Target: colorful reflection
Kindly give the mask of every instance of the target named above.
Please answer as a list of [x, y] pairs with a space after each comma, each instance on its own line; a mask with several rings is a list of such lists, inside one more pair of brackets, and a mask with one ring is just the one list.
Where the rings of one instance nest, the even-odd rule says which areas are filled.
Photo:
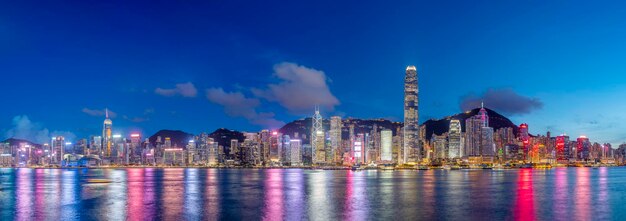
[[206, 182], [204, 186], [205, 190], [204, 203], [205, 201], [205, 210], [204, 217], [208, 220], [218, 220], [220, 217], [220, 199], [221, 199], [220, 195], [218, 169], [207, 169]]
[[576, 173], [575, 198], [573, 199], [575, 203], [574, 214], [581, 220], [591, 220], [589, 212], [590, 208], [595, 206], [591, 204], [591, 191], [589, 177], [589, 168], [577, 168]]
[[263, 220], [283, 220], [283, 212], [284, 208], [283, 195], [282, 170], [274, 169], [270, 170], [265, 170], [265, 182], [264, 180], [265, 191], [263, 216]]
[[535, 213], [534, 195], [533, 188], [533, 169], [521, 169], [518, 173], [517, 188], [515, 206], [514, 210], [514, 214], [515, 220], [525, 221], [530, 220], [536, 220]]
[[[145, 170], [137, 168], [126, 169], [128, 175], [127, 180], [127, 195], [128, 199], [127, 202], [126, 207], [128, 211], [126, 219], [130, 221], [134, 221], [143, 220], [143, 217], [145, 217], [144, 210], [143, 206], [144, 202], [144, 174]], [[148, 219], [151, 217], [146, 217]]]
[[[608, 220], [622, 217], [622, 205], [626, 204], [626, 168], [558, 168], [547, 171], [525, 169], [494, 172], [484, 170], [460, 171], [326, 171], [318, 170], [188, 169], [30, 169], [0, 170], [0, 220], [256, 220], [260, 219], [269, 220], [429, 220], [447, 219], [456, 220]], [[89, 183], [89, 179], [110, 179], [111, 183]]]

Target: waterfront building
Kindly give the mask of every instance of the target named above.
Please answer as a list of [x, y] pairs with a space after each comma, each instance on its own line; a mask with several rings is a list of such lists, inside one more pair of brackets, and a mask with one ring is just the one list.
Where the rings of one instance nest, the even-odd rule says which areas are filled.
[[280, 154], [279, 150], [281, 143], [281, 134], [274, 130], [269, 138], [269, 156], [270, 164], [272, 164], [276, 165], [280, 163]]
[[443, 135], [433, 135], [431, 139], [432, 139], [432, 144], [434, 151], [434, 156], [431, 158], [441, 160], [449, 158], [448, 157], [448, 150], [449, 152], [447, 145], [447, 138], [446, 134], [441, 134]]
[[587, 137], [583, 135], [578, 138], [577, 137], [576, 145], [577, 155], [576, 155], [578, 160], [590, 160], [590, 154], [591, 144], [588, 137]]
[[342, 122], [341, 117], [337, 116], [333, 116], [330, 120], [330, 129], [329, 133], [330, 135], [330, 149], [333, 153], [334, 159], [333, 158], [334, 163], [340, 163], [343, 154], [343, 150], [341, 145], [342, 141]]
[[63, 156], [65, 153], [65, 144], [66, 146], [65, 138], [62, 136], [56, 136], [58, 137], [53, 137], [52, 142], [52, 147], [53, 151], [52, 156], [53, 159], [52, 163], [57, 164], [62, 164]]
[[419, 121], [418, 100], [419, 102], [418, 94], [419, 92], [417, 71], [415, 66], [408, 66], [405, 73], [404, 92], [404, 127], [403, 132], [404, 138], [402, 163], [406, 164], [411, 163], [417, 163], [421, 159], [418, 159], [421, 155], [418, 142], [419, 140]]
[[302, 156], [301, 152], [302, 148], [302, 141], [299, 139], [291, 139], [289, 143], [290, 144], [289, 149], [290, 149], [289, 154], [289, 162], [291, 166], [301, 166], [302, 164]]
[[104, 156], [106, 157], [110, 157], [111, 155], [111, 151], [113, 143], [112, 142], [112, 121], [109, 117], [108, 107], [106, 110], [105, 108], [105, 119], [103, 123], [103, 130], [102, 134], [104, 149], [105, 149]]
[[451, 119], [450, 122], [449, 130], [448, 135], [448, 158], [455, 159], [453, 158], [458, 158], [462, 157], [461, 152], [462, 147], [461, 146], [461, 132], [462, 134], [461, 128], [461, 124], [459, 120], [457, 119]]
[[312, 164], [323, 164], [326, 162], [325, 149], [325, 133], [323, 129], [323, 119], [320, 113], [319, 107], [316, 106], [315, 113], [312, 118], [311, 139], [310, 138], [312, 150]]
[[393, 136], [392, 131], [388, 129], [385, 129], [380, 132], [381, 156], [381, 161], [386, 163], [390, 163], [392, 160], [392, 154]]
[[465, 122], [466, 131], [465, 134], [465, 142], [464, 150], [466, 157], [473, 157], [480, 156], [480, 152], [482, 129], [483, 123], [481, 119], [478, 115], [476, 115], [466, 119]]
[[352, 163], [357, 164], [364, 164], [365, 162], [364, 149], [365, 139], [365, 135], [361, 133], [360, 133], [356, 135], [352, 147], [353, 145], [352, 154]]

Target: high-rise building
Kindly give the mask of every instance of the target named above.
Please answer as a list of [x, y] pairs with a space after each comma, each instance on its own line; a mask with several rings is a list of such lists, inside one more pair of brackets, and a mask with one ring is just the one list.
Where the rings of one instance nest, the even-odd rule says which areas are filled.
[[290, 143], [291, 139], [289, 135], [283, 135], [282, 138], [281, 144], [282, 144], [279, 149], [280, 154], [279, 154], [281, 157], [281, 162], [290, 162], [291, 151], [291, 147]]
[[486, 156], [491, 157], [495, 156], [495, 149], [494, 138], [493, 136], [494, 132], [493, 128], [489, 127], [485, 127], [481, 128], [481, 156]]
[[443, 135], [435, 135], [431, 138], [432, 140], [432, 145], [434, 148], [434, 154], [433, 158], [436, 159], [447, 159], [449, 150], [447, 150], [447, 139], [445, 134], [441, 134]]
[[465, 155], [469, 157], [473, 157], [480, 156], [481, 139], [482, 133], [482, 128], [483, 122], [478, 114], [465, 120], [465, 125], [466, 129], [465, 136]]
[[388, 163], [392, 161], [392, 154], [393, 136], [392, 131], [388, 129], [385, 129], [380, 132], [381, 155], [381, 159], [379, 159], [383, 162], [387, 162]]
[[65, 138], [62, 136], [57, 136], [52, 139], [53, 157], [53, 162], [58, 164], [62, 163], [63, 157], [64, 154], [65, 156], [65, 144], [66, 146]]
[[415, 66], [409, 66], [406, 68], [404, 89], [404, 131], [403, 163], [417, 163], [421, 155], [418, 144], [419, 138], [419, 132], [418, 91], [419, 93], [417, 71]]
[[355, 164], [364, 164], [365, 162], [364, 147], [365, 149], [365, 135], [361, 133], [357, 135], [356, 135], [354, 140], [353, 143], [353, 148], [352, 153], [353, 153], [352, 157], [354, 165]]
[[457, 119], [451, 119], [450, 122], [449, 130], [448, 135], [448, 142], [449, 150], [448, 157], [453, 159], [462, 157], [461, 152], [461, 124], [459, 120]]
[[589, 160], [590, 158], [590, 154], [591, 144], [589, 140], [590, 139], [585, 136], [579, 136], [581, 137], [577, 138], [577, 144], [576, 148], [577, 152], [577, 159], [582, 160]]
[[570, 157], [569, 138], [569, 136], [565, 135], [561, 135], [556, 137], [556, 154], [557, 160], [563, 162], [567, 162]]
[[289, 161], [292, 167], [293, 166], [297, 166], [302, 165], [302, 156], [301, 152], [302, 148], [302, 141], [299, 139], [291, 139], [289, 145], [290, 143], [289, 150], [290, 148], [289, 155]]
[[269, 155], [270, 163], [272, 163], [276, 164], [280, 163], [280, 154], [279, 149], [281, 144], [280, 140], [281, 136], [277, 131], [273, 131], [269, 139]]
[[325, 133], [323, 129], [323, 119], [320, 113], [319, 109], [316, 105], [315, 113], [312, 119], [311, 141], [312, 153], [312, 164], [321, 164], [325, 163]]
[[330, 129], [329, 134], [330, 132], [330, 149], [333, 153], [334, 157], [334, 162], [336, 163], [341, 162], [341, 159], [343, 155], [343, 150], [341, 146], [342, 136], [342, 124], [341, 117], [337, 116], [333, 116], [330, 120]]
[[103, 142], [102, 142], [105, 149], [105, 156], [110, 158], [111, 154], [111, 149], [113, 144], [112, 141], [112, 121], [109, 117], [108, 109], [105, 109], [105, 119], [103, 125], [103, 132], [102, 139], [103, 137]]

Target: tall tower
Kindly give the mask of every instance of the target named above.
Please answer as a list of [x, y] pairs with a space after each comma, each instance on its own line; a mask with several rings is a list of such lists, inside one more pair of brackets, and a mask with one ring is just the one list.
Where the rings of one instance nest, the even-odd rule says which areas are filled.
[[448, 136], [448, 140], [449, 150], [448, 157], [452, 159], [462, 157], [461, 154], [461, 125], [460, 120], [456, 119], [451, 119], [450, 122]]
[[109, 119], [108, 109], [105, 109], [105, 117], [106, 117], [103, 124], [103, 134], [102, 136], [103, 140], [103, 144], [106, 149], [106, 151], [105, 156], [109, 157], [111, 155], [112, 139], [112, 122], [110, 118]]
[[407, 66], [406, 71], [404, 90], [404, 130], [403, 159], [403, 163], [416, 163], [419, 159], [420, 153], [418, 144], [419, 136], [419, 126], [418, 119], [419, 121], [418, 108], [418, 78], [416, 68], [415, 66]]
[[325, 162], [325, 148], [324, 143], [325, 145], [323, 126], [323, 119], [320, 113], [318, 105], [315, 108], [315, 113], [312, 119], [311, 143], [312, 151], [312, 164], [319, 164]]
[[332, 162], [337, 163], [341, 162], [341, 159], [343, 155], [343, 152], [341, 147], [342, 137], [342, 122], [341, 117], [337, 116], [332, 116], [330, 122], [330, 141], [331, 151], [333, 152], [334, 158]]

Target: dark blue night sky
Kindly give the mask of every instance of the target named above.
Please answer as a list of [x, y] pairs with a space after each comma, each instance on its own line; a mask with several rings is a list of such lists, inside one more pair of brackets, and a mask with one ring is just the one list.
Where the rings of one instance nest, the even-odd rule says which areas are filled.
[[50, 135], [65, 134], [71, 137], [84, 137], [101, 133], [104, 109], [108, 107], [112, 112], [115, 133], [139, 131], [149, 135], [160, 129], [180, 129], [191, 133], [210, 132], [219, 127], [254, 131], [264, 128], [276, 128], [285, 122], [311, 115], [315, 104], [321, 105], [325, 116], [340, 115], [345, 117], [402, 119], [403, 80], [405, 66], [418, 66], [420, 89], [420, 121], [447, 116], [478, 105], [483, 99], [486, 106], [510, 117], [516, 123], [528, 122], [532, 133], [566, 133], [571, 136], [588, 135], [593, 141], [617, 144], [626, 141], [626, 110], [626, 4], [618, 1], [395, 1], [391, 4], [384, 1], [145, 1], [43, 1], [5, 1], [0, 4], [0, 72], [2, 79], [0, 126], [3, 137], [14, 136], [37, 140]]

